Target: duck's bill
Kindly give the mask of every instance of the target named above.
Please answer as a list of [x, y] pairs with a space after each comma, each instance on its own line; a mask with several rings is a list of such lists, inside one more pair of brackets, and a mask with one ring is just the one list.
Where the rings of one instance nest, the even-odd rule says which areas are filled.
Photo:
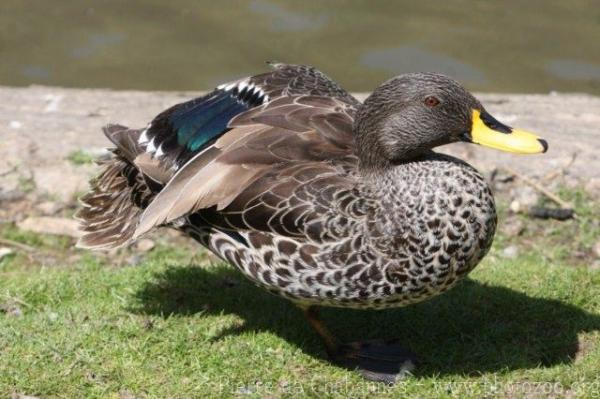
[[473, 110], [472, 117], [472, 128], [469, 137], [470, 142], [504, 151], [521, 154], [533, 154], [546, 152], [548, 148], [547, 142], [536, 135], [522, 130], [512, 128], [503, 124], [498, 121], [485, 111]]

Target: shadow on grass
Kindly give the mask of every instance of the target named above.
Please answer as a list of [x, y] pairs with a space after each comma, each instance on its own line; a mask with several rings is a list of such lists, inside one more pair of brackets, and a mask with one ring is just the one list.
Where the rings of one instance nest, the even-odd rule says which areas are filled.
[[[504, 287], [483, 284], [473, 280], [467, 280], [450, 292], [426, 302], [404, 308], [379, 311], [365, 311], [338, 309], [323, 309], [322, 318], [342, 340], [350, 341], [373, 338], [399, 338], [403, 344], [418, 354], [423, 363], [416, 375], [471, 374], [540, 367], [572, 362], [578, 350], [578, 333], [600, 329], [600, 317], [556, 300], [534, 298]], [[242, 328], [223, 331], [219, 337], [248, 331], [271, 332], [294, 344], [313, 356], [326, 358], [317, 336], [311, 331], [299, 310], [290, 302], [272, 295], [248, 282], [233, 268], [221, 266], [207, 269], [196, 267], [175, 267], [156, 275], [156, 279], [142, 288], [137, 294], [139, 305], [134, 311], [138, 313], [160, 315], [189, 315], [201, 312], [217, 315], [229, 313], [239, 315], [245, 322]]]

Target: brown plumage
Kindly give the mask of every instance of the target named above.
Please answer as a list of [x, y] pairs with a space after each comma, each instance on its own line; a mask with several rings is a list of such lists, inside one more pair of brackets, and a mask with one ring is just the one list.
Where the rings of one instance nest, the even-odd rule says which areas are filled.
[[129, 222], [138, 219], [154, 194], [149, 188], [142, 174], [132, 162], [137, 155], [134, 136], [138, 133], [117, 125], [109, 125], [103, 130], [109, 139], [125, 132], [120, 149], [113, 150], [113, 157], [109, 160], [103, 160], [98, 163], [105, 168], [103, 172], [90, 182], [91, 191], [80, 199], [82, 206], [76, 216], [82, 223], [81, 228], [84, 234], [78, 244], [78, 246], [99, 249], [108, 249], [126, 244], [135, 231], [136, 225]]
[[481, 175], [463, 161], [431, 151], [434, 146], [459, 141], [474, 141], [505, 149], [532, 153], [545, 151], [547, 143], [525, 132], [516, 132], [492, 118], [472, 95], [450, 78], [435, 74], [409, 74], [387, 80], [362, 104], [326, 76], [312, 67], [274, 64], [274, 71], [225, 84], [203, 97], [178, 104], [162, 112], [142, 131], [111, 124], [104, 132], [116, 148], [99, 177], [92, 181], [92, 191], [82, 199], [84, 207], [79, 213], [84, 233], [79, 245], [91, 248], [111, 248], [124, 245], [157, 226], [166, 225], [181, 229], [217, 255], [236, 266], [250, 280], [272, 292], [288, 298], [307, 311], [308, 318], [325, 341], [331, 358], [348, 367], [359, 367], [368, 378], [391, 382], [406, 364], [408, 353], [397, 346], [346, 347], [338, 344], [315, 317], [314, 305], [360, 308], [386, 308], [419, 302], [451, 288], [475, 267], [490, 248], [497, 223], [492, 193]]

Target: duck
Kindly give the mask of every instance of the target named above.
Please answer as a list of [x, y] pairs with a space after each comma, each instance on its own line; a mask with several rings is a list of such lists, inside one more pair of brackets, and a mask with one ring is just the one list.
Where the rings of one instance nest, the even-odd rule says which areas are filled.
[[81, 198], [79, 247], [98, 250], [122, 247], [161, 225], [180, 230], [235, 268], [255, 284], [296, 304], [323, 342], [328, 356], [335, 364], [358, 371], [369, 380], [393, 383], [417, 365], [416, 355], [392, 339], [343, 343], [329, 330], [318, 314], [320, 307], [383, 309], [401, 307], [427, 300], [454, 287], [483, 259], [493, 242], [497, 221], [493, 193], [480, 172], [460, 159], [434, 151], [437, 146], [464, 141], [518, 154], [546, 153], [549, 144], [535, 134], [507, 126], [490, 115], [481, 103], [458, 82], [438, 73], [407, 73], [382, 82], [362, 103], [314, 66], [272, 63], [268, 72], [222, 84], [207, 94], [173, 106], [158, 114], [147, 126], [137, 129], [111, 123], [102, 130], [113, 146], [110, 158], [102, 161], [102, 171], [90, 183], [90, 191]]

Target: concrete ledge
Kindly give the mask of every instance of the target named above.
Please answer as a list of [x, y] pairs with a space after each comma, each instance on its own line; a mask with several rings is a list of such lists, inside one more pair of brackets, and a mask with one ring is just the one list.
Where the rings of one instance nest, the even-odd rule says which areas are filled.
[[[75, 193], [85, 190], [87, 178], [96, 170], [93, 165], [75, 166], [66, 160], [73, 151], [82, 150], [95, 154], [109, 144], [99, 129], [107, 123], [114, 122], [134, 127], [144, 126], [159, 112], [171, 105], [199, 95], [199, 92], [151, 92], [78, 89], [33, 86], [25, 88], [0, 87], [0, 189], [6, 192], [28, 179], [33, 180], [36, 188], [66, 200]], [[464, 159], [483, 171], [488, 171], [499, 166], [508, 165], [527, 174], [541, 176], [560, 168], [569, 162], [575, 153], [577, 157], [567, 171], [573, 179], [584, 180], [600, 177], [600, 97], [578, 94], [525, 95], [519, 94], [479, 94], [478, 97], [492, 114], [505, 123], [538, 133], [549, 141], [550, 148], [547, 154], [536, 156], [517, 156], [471, 145], [455, 144], [440, 148], [440, 152], [451, 153]], [[365, 94], [357, 94], [360, 99], [365, 98]]]

